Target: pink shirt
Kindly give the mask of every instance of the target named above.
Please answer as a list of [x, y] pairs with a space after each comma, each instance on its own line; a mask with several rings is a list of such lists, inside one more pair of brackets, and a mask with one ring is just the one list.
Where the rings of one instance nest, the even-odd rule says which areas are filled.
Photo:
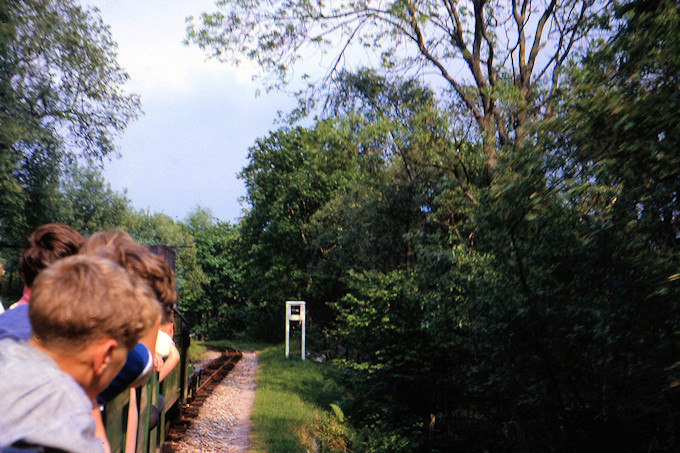
[[31, 291], [29, 287], [25, 286], [24, 289], [22, 297], [20, 300], [13, 304], [9, 307], [10, 309], [23, 305], [28, 304], [30, 299]]

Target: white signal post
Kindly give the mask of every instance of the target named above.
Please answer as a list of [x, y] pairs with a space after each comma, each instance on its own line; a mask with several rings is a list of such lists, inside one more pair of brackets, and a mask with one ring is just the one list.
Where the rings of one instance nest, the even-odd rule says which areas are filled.
[[305, 360], [305, 328], [306, 306], [306, 302], [302, 301], [286, 301], [286, 322], [285, 329], [286, 333], [285, 344], [285, 354], [287, 359], [289, 357], [290, 345], [290, 325], [291, 321], [297, 321], [301, 322], [302, 331], [301, 350], [301, 354], [302, 360]]

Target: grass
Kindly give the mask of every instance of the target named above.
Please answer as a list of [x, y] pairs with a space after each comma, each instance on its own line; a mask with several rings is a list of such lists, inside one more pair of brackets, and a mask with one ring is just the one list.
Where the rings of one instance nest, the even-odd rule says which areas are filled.
[[258, 354], [258, 369], [256, 373], [256, 393], [253, 410], [251, 414], [251, 446], [249, 451], [255, 453], [346, 452], [350, 434], [349, 429], [343, 422], [343, 415], [337, 403], [343, 396], [342, 389], [331, 380], [326, 378], [325, 370], [327, 365], [310, 360], [301, 361], [299, 351], [296, 357], [291, 351], [300, 350], [299, 343], [291, 345], [290, 359], [285, 358], [284, 345], [275, 345], [244, 343], [237, 343], [226, 341], [218, 344], [246, 350], [255, 350]]
[[200, 361], [202, 358], [206, 348], [203, 344], [197, 341], [192, 341], [190, 344], [187, 352], [189, 360], [193, 362]]

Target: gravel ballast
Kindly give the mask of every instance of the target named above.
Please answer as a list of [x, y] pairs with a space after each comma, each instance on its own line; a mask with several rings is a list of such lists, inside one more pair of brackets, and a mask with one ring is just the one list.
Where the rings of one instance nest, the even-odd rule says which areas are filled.
[[229, 374], [216, 388], [200, 409], [198, 418], [193, 422], [182, 441], [172, 443], [173, 451], [185, 453], [206, 452], [225, 453], [240, 453], [245, 452], [249, 444], [249, 436], [250, 426], [249, 419], [255, 394], [254, 374], [257, 367], [257, 357], [255, 352], [243, 351], [243, 357]]

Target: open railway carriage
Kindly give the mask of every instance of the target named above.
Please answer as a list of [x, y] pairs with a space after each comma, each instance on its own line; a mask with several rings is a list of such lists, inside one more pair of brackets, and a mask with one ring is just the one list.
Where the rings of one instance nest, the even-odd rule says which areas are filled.
[[[136, 390], [138, 414], [138, 422], [136, 452], [152, 452], [161, 447], [167, 435], [167, 430], [171, 420], [178, 418], [188, 396], [188, 381], [192, 371], [187, 352], [190, 342], [188, 327], [177, 313], [175, 317], [174, 340], [180, 355], [180, 360], [178, 364], [162, 383], [158, 383], [158, 373], [154, 371], [146, 384]], [[106, 405], [103, 415], [107, 436], [111, 446], [112, 453], [125, 452], [127, 420], [130, 396], [130, 392], [125, 391]], [[175, 268], [175, 252], [168, 246], [149, 246], [151, 251], [162, 256], [171, 267]], [[154, 426], [150, 426], [152, 405], [158, 407], [159, 395], [163, 395], [166, 403], [160, 413], [160, 421]]]

